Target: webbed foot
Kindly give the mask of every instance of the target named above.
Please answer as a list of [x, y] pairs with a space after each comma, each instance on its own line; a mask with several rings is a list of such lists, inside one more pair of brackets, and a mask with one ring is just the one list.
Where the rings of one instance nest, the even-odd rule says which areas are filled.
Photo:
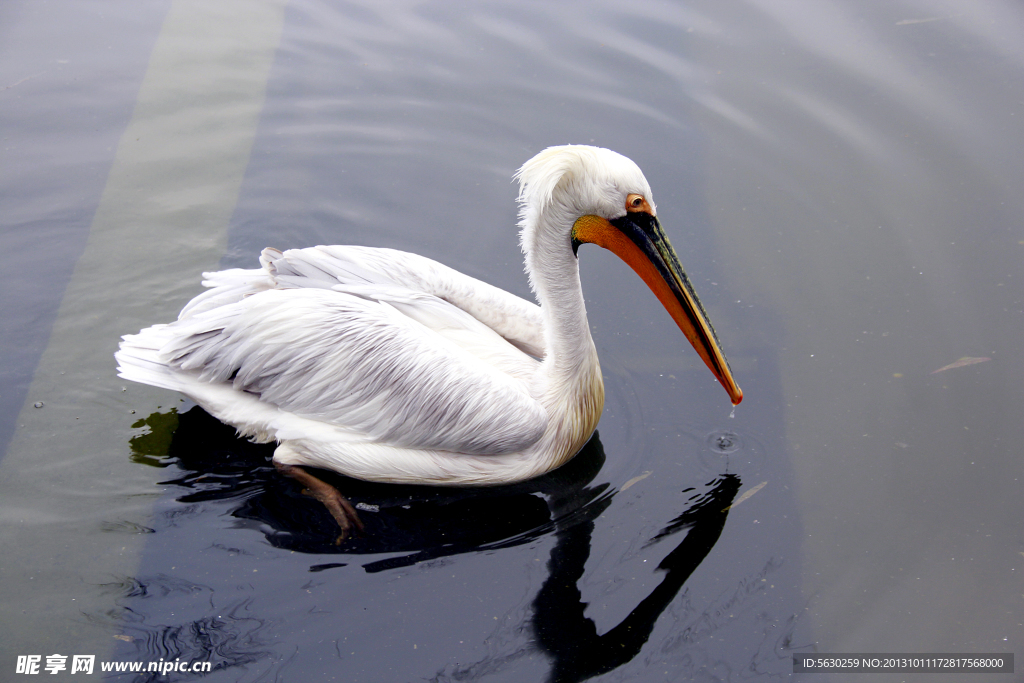
[[341, 529], [341, 534], [335, 539], [335, 544], [339, 545], [350, 536], [353, 530], [362, 531], [364, 526], [355, 509], [347, 499], [334, 487], [311, 474], [299, 466], [282, 464], [275, 461], [275, 466], [279, 472], [298, 481], [305, 487], [303, 493], [312, 497], [324, 504]]

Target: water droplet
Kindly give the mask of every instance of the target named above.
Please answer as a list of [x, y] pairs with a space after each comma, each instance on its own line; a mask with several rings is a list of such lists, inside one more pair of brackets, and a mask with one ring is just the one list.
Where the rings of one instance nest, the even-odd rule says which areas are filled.
[[34, 408], [38, 408], [36, 409], [42, 408], [44, 407], [44, 403], [41, 401], [34, 403]]

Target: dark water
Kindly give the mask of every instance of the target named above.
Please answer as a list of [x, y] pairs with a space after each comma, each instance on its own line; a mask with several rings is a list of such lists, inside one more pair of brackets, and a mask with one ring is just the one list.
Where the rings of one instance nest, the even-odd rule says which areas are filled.
[[[3, 535], [0, 667], [12, 677], [18, 655], [95, 654], [98, 660], [211, 662], [217, 681], [831, 680], [827, 675], [791, 674], [794, 652], [1024, 652], [1024, 555], [1021, 440], [1024, 219], [1021, 119], [1024, 114], [1024, 10], [1014, 2], [473, 3], [189, 2], [13, 2], [0, 6], [1, 244], [7, 257], [0, 336], [0, 529]], [[489, 490], [447, 491], [333, 480], [363, 511], [366, 533], [339, 544], [330, 515], [271, 467], [271, 449], [246, 443], [178, 396], [116, 379], [112, 359], [118, 336], [170, 318], [196, 292], [203, 269], [254, 265], [259, 249], [332, 243], [395, 247], [423, 254], [528, 297], [517, 244], [514, 170], [542, 147], [568, 142], [593, 143], [623, 152], [644, 168], [665, 226], [718, 331], [746, 398], [731, 418], [727, 398], [635, 274], [597, 247], [580, 249], [584, 290], [609, 395], [597, 438], [568, 467], [533, 483]], [[1017, 675], [957, 676], [957, 680], [1021, 680]], [[190, 673], [118, 680], [193, 680]]]

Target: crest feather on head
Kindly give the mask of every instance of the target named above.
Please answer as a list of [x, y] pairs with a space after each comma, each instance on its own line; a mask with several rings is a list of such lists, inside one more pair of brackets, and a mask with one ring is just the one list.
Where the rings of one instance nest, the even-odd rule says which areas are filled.
[[532, 204], [542, 211], [550, 201], [557, 185], [563, 178], [571, 174], [574, 167], [581, 165], [580, 150], [588, 148], [566, 145], [549, 147], [528, 160], [517, 172], [514, 177], [520, 184], [518, 199], [522, 209]]

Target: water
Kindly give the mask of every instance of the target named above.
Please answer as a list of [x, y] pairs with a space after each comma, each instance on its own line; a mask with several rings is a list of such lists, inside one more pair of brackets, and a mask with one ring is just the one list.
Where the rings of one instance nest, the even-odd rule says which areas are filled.
[[[94, 654], [101, 660], [212, 662], [211, 680], [757, 680], [790, 676], [793, 652], [1024, 652], [1021, 424], [1021, 135], [1024, 12], [1013, 2], [779, 3], [400, 3], [252, 2], [31, 3], [18, 0], [0, 8], [0, 80], [5, 277], [0, 431], [2, 668], [25, 654]], [[528, 297], [517, 245], [514, 170], [542, 147], [567, 142], [598, 143], [634, 158], [651, 181], [659, 215], [719, 333], [746, 398], [731, 420], [727, 398], [635, 274], [596, 246], [579, 250], [584, 288], [609, 395], [598, 438], [565, 470], [528, 485], [467, 493], [336, 481], [364, 511], [368, 534], [336, 546], [331, 517], [269, 465], [269, 449], [242, 443], [178, 396], [117, 380], [111, 358], [118, 336], [173, 317], [209, 268], [253, 265], [260, 248], [340, 243], [393, 247], [424, 254]], [[991, 360], [932, 373], [965, 356]]]

